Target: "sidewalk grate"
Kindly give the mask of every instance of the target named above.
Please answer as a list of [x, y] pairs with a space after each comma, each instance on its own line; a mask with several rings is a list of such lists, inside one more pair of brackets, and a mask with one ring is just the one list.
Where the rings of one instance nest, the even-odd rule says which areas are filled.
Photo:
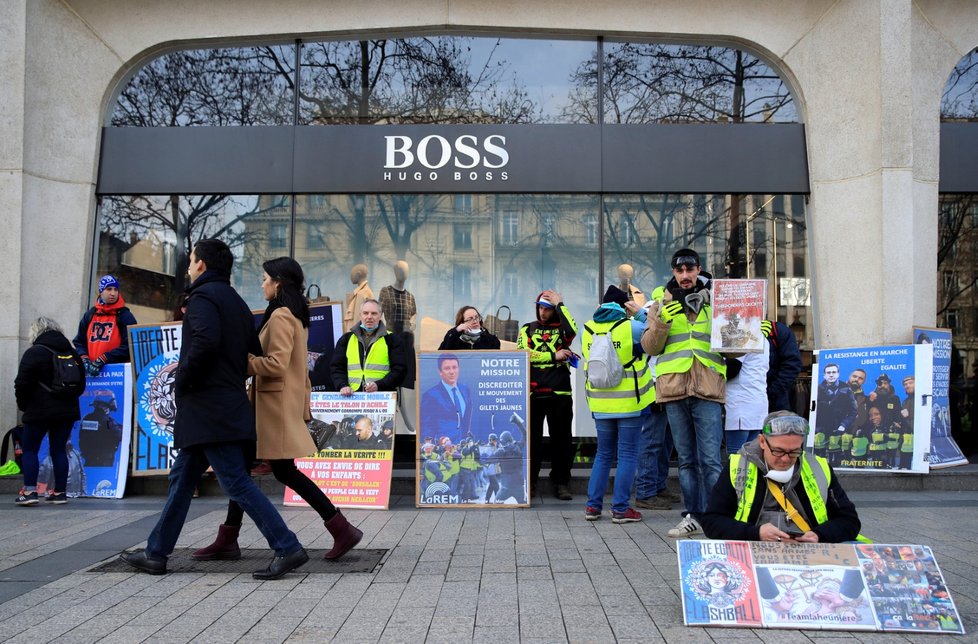
[[[242, 558], [238, 560], [206, 561], [194, 561], [190, 556], [195, 549], [184, 548], [175, 550], [168, 560], [167, 565], [168, 573], [251, 573], [267, 566], [271, 559], [271, 551], [263, 549], [241, 549]], [[388, 550], [385, 549], [353, 549], [339, 560], [327, 561], [322, 556], [328, 551], [324, 549], [307, 549], [310, 560], [294, 572], [299, 574], [350, 573], [373, 573]], [[96, 573], [119, 572], [136, 572], [133, 568], [119, 559], [115, 558], [90, 569], [86, 572]]]

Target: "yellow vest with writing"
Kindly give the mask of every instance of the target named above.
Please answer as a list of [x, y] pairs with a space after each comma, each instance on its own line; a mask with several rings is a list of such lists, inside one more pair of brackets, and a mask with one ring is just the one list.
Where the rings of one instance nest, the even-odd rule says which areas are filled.
[[586, 395], [589, 408], [592, 412], [615, 414], [640, 411], [655, 401], [655, 390], [647, 355], [643, 354], [633, 359], [633, 344], [631, 323], [627, 319], [615, 326], [616, 322], [596, 322], [592, 320], [585, 326], [582, 338], [582, 350], [586, 372], [593, 336], [610, 332], [612, 342], [623, 365], [629, 365], [624, 370], [624, 376], [620, 384], [614, 388], [598, 389], [593, 387], [586, 381]]

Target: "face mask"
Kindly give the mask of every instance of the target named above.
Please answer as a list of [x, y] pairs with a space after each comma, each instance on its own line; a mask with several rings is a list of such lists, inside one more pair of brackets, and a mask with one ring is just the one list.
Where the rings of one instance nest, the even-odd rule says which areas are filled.
[[481, 335], [482, 329], [480, 328], [476, 328], [478, 329], [464, 331], [466, 334], [472, 336], [477, 336]]
[[781, 484], [785, 484], [789, 482], [792, 476], [794, 469], [794, 465], [787, 470], [776, 470], [770, 469], [765, 475], [767, 478]]
[[361, 322], [360, 326], [364, 331], [368, 333], [372, 333], [376, 331], [378, 328], [378, 326], [371, 327], [367, 327], [364, 323]]

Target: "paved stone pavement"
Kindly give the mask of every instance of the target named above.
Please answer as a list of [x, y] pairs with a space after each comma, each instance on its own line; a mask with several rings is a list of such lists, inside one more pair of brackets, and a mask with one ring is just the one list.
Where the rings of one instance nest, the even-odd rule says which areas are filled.
[[[457, 510], [415, 509], [411, 497], [395, 497], [390, 511], [349, 510], [346, 515], [366, 532], [360, 547], [389, 550], [373, 573], [291, 574], [279, 581], [257, 582], [249, 574], [189, 573], [154, 576], [137, 573], [96, 573], [86, 571], [122, 550], [143, 544], [164, 499], [142, 496], [118, 501], [86, 499], [55, 507], [19, 508], [4, 499], [0, 512], [0, 642], [249, 642], [566, 642], [699, 642], [756, 641], [789, 643], [843, 639], [855, 642], [934, 642], [953, 637], [955, 642], [978, 641], [978, 492], [935, 491], [931, 492], [856, 491], [851, 494], [863, 518], [864, 532], [879, 543], [924, 544], [932, 546], [968, 632], [965, 636], [918, 635], [685, 627], [682, 622], [675, 544], [665, 533], [679, 520], [678, 512], [645, 512], [645, 522], [623, 525], [583, 520], [583, 497], [568, 503], [546, 498], [530, 509]], [[196, 500], [178, 547], [199, 547], [209, 543], [224, 515], [224, 498], [207, 497]], [[285, 508], [282, 514], [307, 548], [328, 548], [332, 540], [312, 510]], [[265, 548], [264, 541], [251, 523], [246, 521], [241, 547]]]

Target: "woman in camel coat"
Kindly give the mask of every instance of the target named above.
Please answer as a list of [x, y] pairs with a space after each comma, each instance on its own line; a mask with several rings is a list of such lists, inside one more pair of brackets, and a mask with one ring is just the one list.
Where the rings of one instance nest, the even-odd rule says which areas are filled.
[[[325, 526], [334, 538], [334, 546], [324, 557], [333, 560], [343, 555], [361, 540], [362, 532], [348, 523], [323, 492], [295, 466], [294, 459], [313, 455], [317, 450], [305, 422], [310, 417], [310, 382], [308, 376], [307, 355], [309, 308], [303, 295], [304, 277], [300, 265], [287, 256], [265, 262], [262, 286], [264, 297], [269, 302], [259, 328], [263, 356], [248, 355], [248, 373], [254, 376], [252, 395], [255, 406], [257, 437], [257, 457], [268, 461], [276, 479], [295, 491], [323, 518]], [[226, 521], [219, 529], [217, 540], [209, 546], [193, 553], [192, 557], [197, 560], [236, 559], [241, 556], [237, 541], [244, 511], [231, 500]]]

